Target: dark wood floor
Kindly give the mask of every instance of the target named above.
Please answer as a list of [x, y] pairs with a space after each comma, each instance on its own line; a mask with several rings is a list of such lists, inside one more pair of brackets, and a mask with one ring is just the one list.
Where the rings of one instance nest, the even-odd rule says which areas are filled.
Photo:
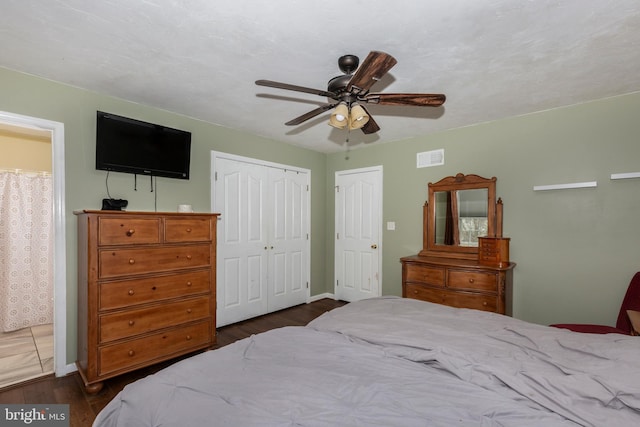
[[[138, 379], [158, 371], [176, 361], [176, 360], [146, 368], [105, 381], [104, 388], [98, 393], [92, 396], [86, 393], [79, 375], [75, 373], [59, 378], [51, 376], [16, 386], [0, 389], [0, 403], [9, 404], [70, 404], [70, 427], [81, 427], [90, 426], [98, 413], [112, 398], [128, 384]], [[221, 347], [254, 334], [285, 326], [302, 326], [327, 311], [345, 304], [345, 302], [328, 299], [323, 299], [312, 303], [301, 305], [259, 317], [223, 327], [218, 329], [216, 348]]]

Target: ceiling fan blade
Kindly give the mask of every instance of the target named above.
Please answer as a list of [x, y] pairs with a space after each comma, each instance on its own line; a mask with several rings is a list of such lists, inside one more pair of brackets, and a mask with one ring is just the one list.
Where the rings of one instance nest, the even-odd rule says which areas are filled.
[[368, 116], [369, 114], [369, 119], [367, 123], [361, 128], [361, 131], [365, 134], [372, 134], [377, 132], [381, 129], [380, 128], [371, 115], [367, 112]]
[[285, 83], [278, 82], [267, 80], [258, 80], [254, 82], [256, 85], [269, 87], [288, 90], [313, 94], [321, 96], [329, 97], [335, 99], [337, 94], [323, 90], [304, 87]]
[[441, 106], [445, 101], [447, 97], [443, 94], [422, 94], [400, 93], [371, 93], [363, 97], [359, 100], [369, 103], [382, 105], [411, 106]]
[[322, 113], [335, 107], [338, 104], [327, 104], [306, 113], [285, 123], [285, 125], [294, 126], [302, 123]]
[[397, 63], [396, 59], [387, 53], [376, 51], [371, 51], [364, 61], [356, 71], [350, 81], [347, 87], [347, 91], [354, 91], [355, 94], [361, 94], [365, 93], [393, 67]]

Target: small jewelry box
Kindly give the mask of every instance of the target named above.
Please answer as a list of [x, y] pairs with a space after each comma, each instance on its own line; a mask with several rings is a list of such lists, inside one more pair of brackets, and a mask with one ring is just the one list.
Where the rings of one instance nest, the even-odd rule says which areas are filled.
[[498, 237], [478, 237], [478, 263], [484, 265], [502, 267], [506, 266], [509, 262], [509, 244], [510, 238]]

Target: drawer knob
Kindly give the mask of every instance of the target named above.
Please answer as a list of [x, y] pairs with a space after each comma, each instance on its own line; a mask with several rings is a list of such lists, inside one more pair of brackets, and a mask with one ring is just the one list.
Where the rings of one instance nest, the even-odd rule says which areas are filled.
[[191, 228], [187, 228], [186, 230], [189, 234], [192, 230]]
[[483, 306], [487, 306], [487, 302], [485, 302], [487, 301], [483, 302]]
[[189, 287], [192, 286], [192, 282], [190, 281], [189, 281], [185, 284]]
[[135, 323], [135, 321], [134, 320], [130, 320], [128, 323], [129, 326], [133, 326]]
[[135, 293], [133, 289], [131, 289], [128, 291], [128, 295], [132, 296]]
[[187, 335], [186, 338], [186, 340], [191, 340], [192, 339], [191, 335]]
[[135, 260], [131, 258], [132, 259], [128, 259], [130, 260], [128, 261], [130, 265], [131, 265], [135, 264]]
[[129, 350], [128, 352], [128, 356], [131, 357], [135, 355], [135, 351], [133, 350]]
[[472, 278], [470, 278], [469, 281], [469, 283], [474, 283], [474, 279]]
[[418, 291], [417, 290], [412, 291], [415, 292], [413, 293], [417, 295], [418, 293]]
[[192, 309], [188, 308], [190, 309], [187, 309], [187, 313], [190, 314], [192, 313]]
[[135, 233], [135, 229], [129, 229], [130, 230], [127, 230], [126, 234], [129, 238], [130, 237]]
[[190, 255], [188, 255], [186, 256], [187, 260], [191, 260], [192, 258], [192, 256]]

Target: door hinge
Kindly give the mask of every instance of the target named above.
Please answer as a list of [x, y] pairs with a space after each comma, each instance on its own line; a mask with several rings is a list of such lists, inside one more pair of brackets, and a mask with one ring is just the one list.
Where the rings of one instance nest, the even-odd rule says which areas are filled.
[[339, 186], [335, 186], [336, 193], [337, 192], [339, 192]]
[[340, 238], [339, 233], [336, 234], [336, 239], [339, 240]]
[[336, 285], [338, 288], [339, 284], [339, 280], [336, 280]]
[[218, 175], [217, 171], [215, 172], [214, 173], [214, 180], [217, 181], [218, 179]]
[[309, 235], [307, 232], [306, 236], [306, 240], [309, 240]]
[[309, 286], [309, 282], [306, 282], [306, 287], [308, 290]]
[[309, 191], [309, 185], [307, 185], [306, 188], [307, 191]]

